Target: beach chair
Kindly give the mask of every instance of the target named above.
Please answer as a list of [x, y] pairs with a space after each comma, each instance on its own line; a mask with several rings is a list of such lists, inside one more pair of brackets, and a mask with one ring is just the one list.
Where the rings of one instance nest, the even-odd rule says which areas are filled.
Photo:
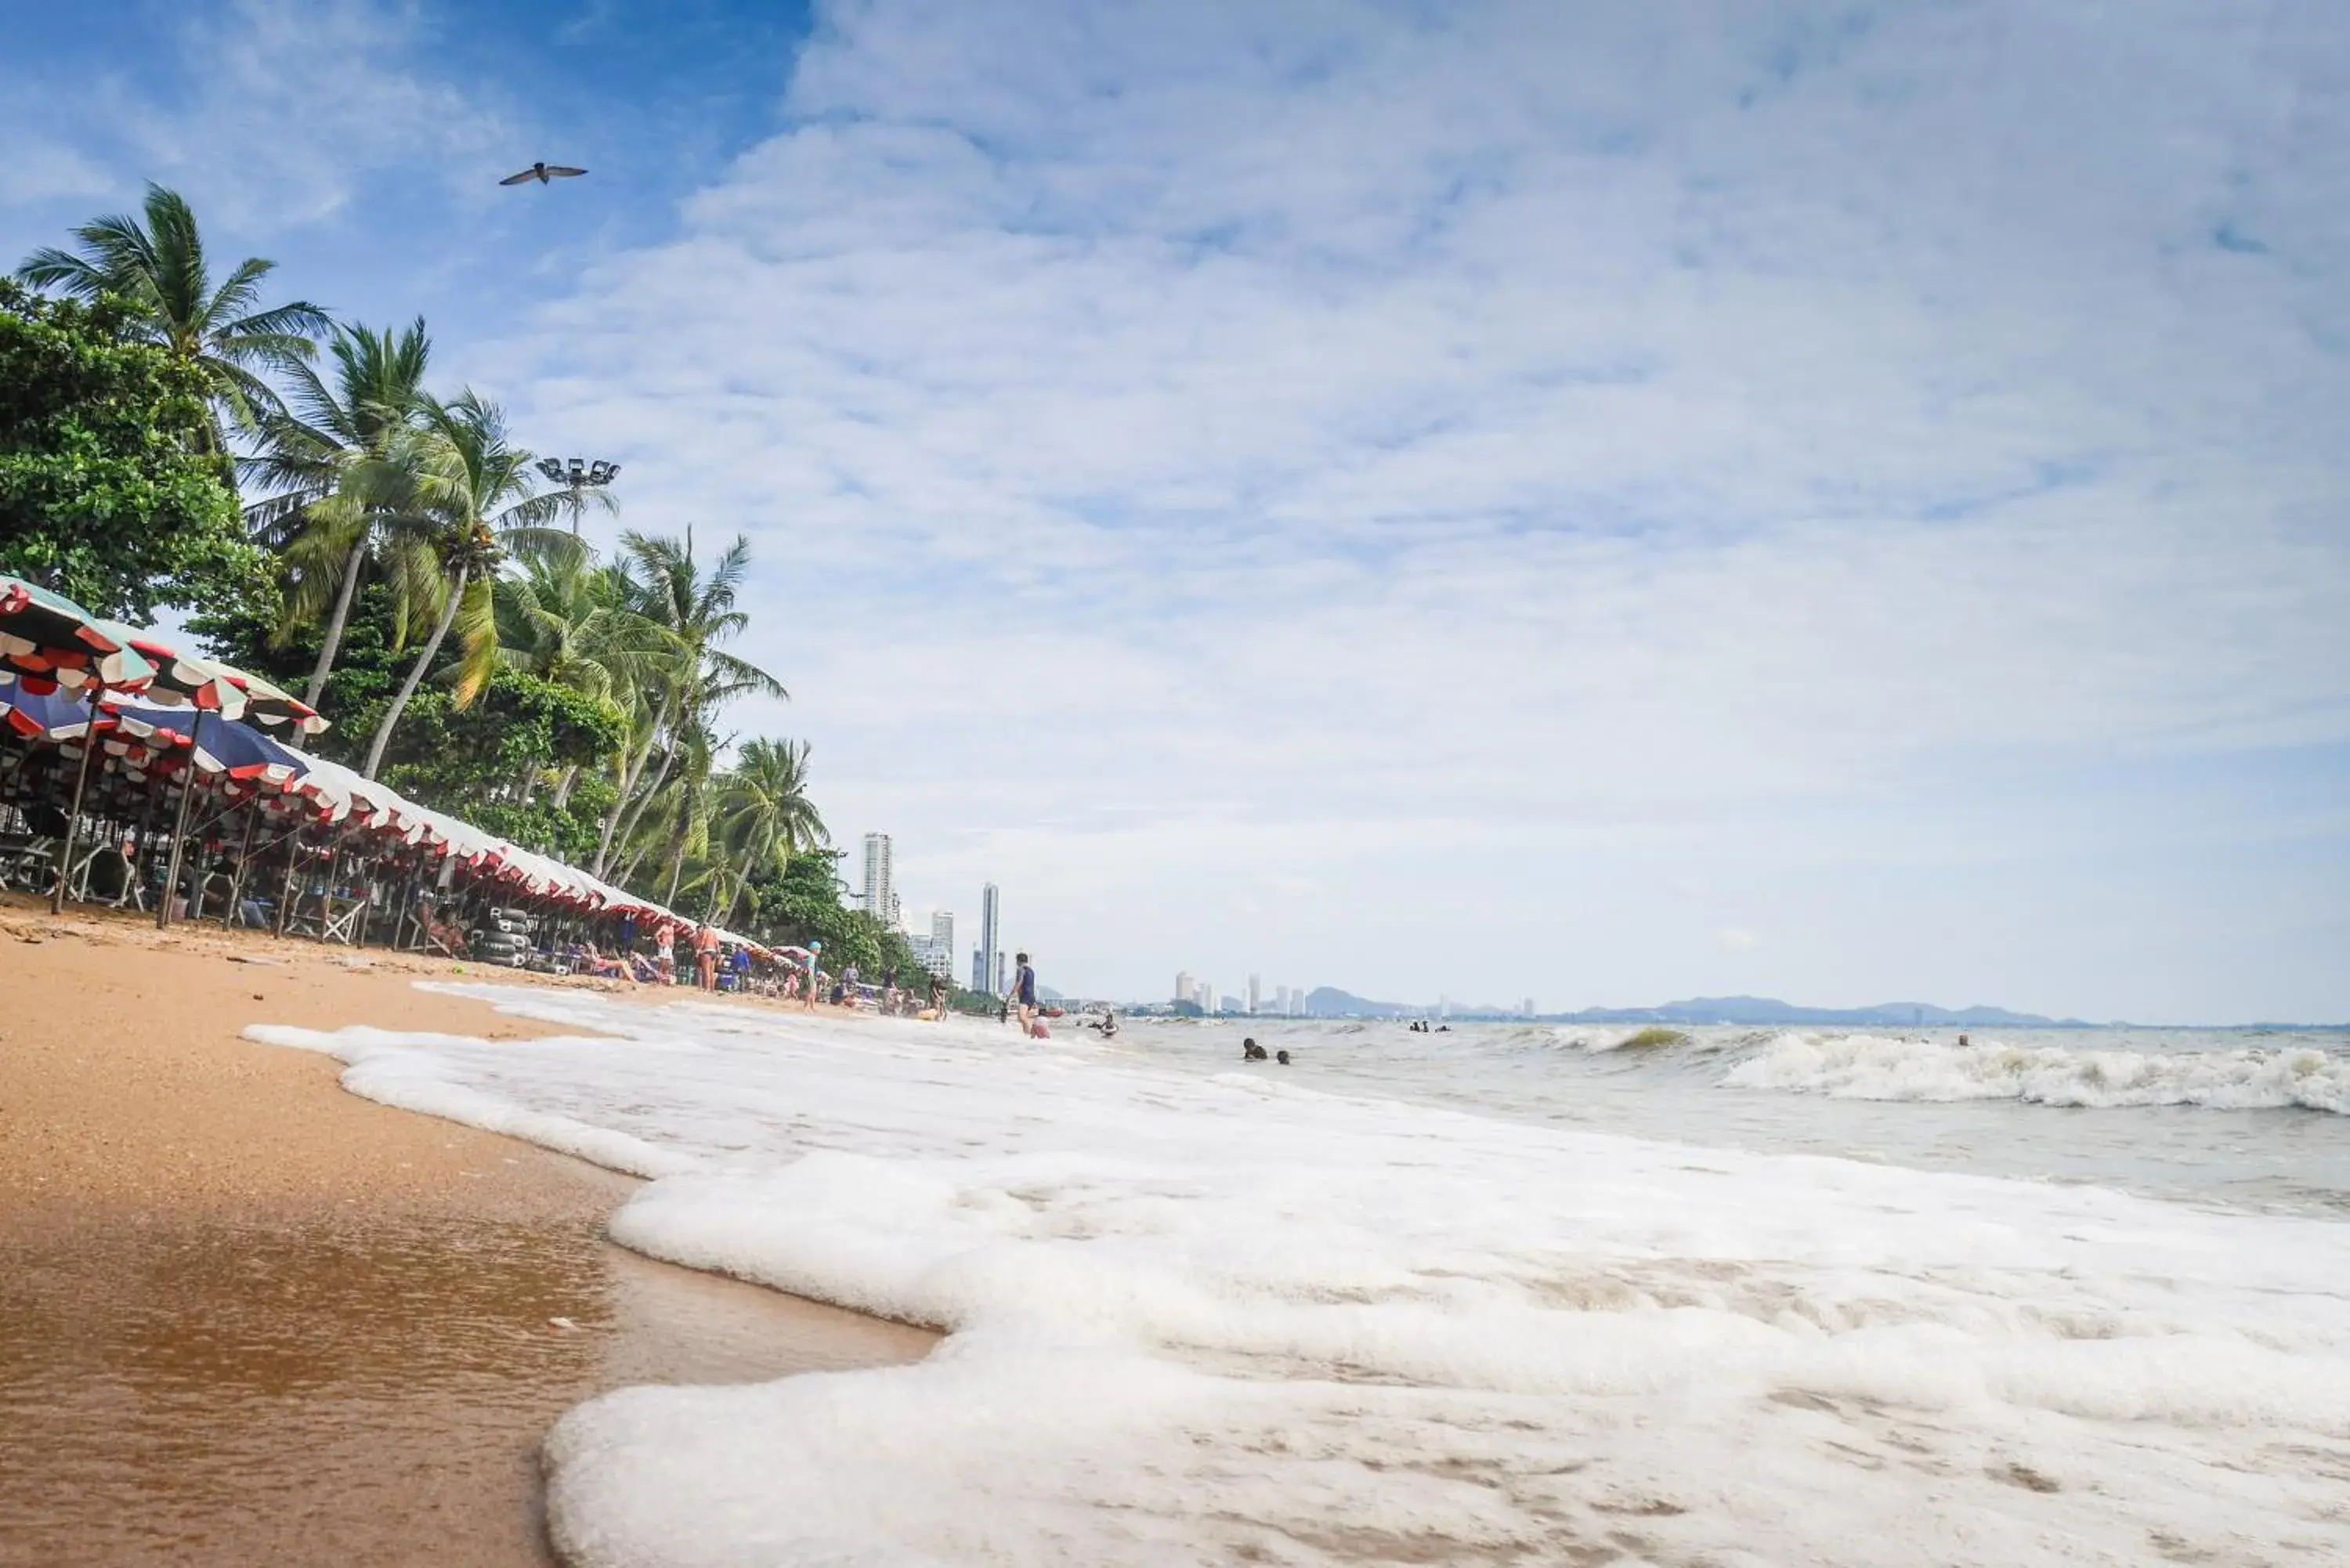
[[140, 880], [134, 867], [120, 850], [109, 846], [99, 846], [83, 857], [78, 868], [78, 897], [85, 901], [104, 903], [119, 909], [127, 902], [142, 911], [146, 909]]

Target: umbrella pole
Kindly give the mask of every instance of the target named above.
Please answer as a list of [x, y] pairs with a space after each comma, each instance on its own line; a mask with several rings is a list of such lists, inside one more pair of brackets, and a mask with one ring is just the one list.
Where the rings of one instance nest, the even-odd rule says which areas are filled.
[[394, 951], [402, 950], [410, 913], [416, 902], [421, 872], [421, 866], [411, 869], [402, 887], [395, 914], [390, 946]]
[[280, 939], [285, 936], [291, 913], [299, 858], [306, 825], [297, 817], [286, 839], [287, 849], [287, 862], [273, 934]]
[[226, 905], [222, 917], [224, 929], [234, 928], [241, 905], [242, 883], [255, 832], [263, 810], [264, 797], [260, 789], [256, 787], [236, 855], [232, 866], [231, 881]]
[[82, 736], [83, 743], [69, 814], [68, 826], [60, 852], [56, 884], [53, 889], [51, 906], [53, 914], [61, 914], [71, 876], [73, 849], [78, 836], [91, 755], [98, 743], [95, 702], [92, 722]]
[[202, 748], [202, 727], [205, 711], [199, 707], [192, 723], [187, 773], [174, 825], [164, 887], [159, 898], [156, 923], [159, 930], [168, 928], [182, 858], [185, 836], [194, 794], [203, 773], [197, 757]]
[[[353, 945], [361, 948], [366, 947], [368, 931], [373, 910], [373, 902], [377, 888], [376, 872], [378, 861], [375, 856], [371, 853], [361, 856], [355, 865], [355, 875], [359, 875], [367, 892], [357, 918]], [[358, 871], [357, 867], [364, 865], [364, 872]]]

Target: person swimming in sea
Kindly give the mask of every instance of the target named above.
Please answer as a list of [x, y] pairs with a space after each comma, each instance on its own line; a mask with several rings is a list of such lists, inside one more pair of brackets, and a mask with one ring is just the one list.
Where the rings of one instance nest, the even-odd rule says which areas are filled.
[[1287, 1065], [1291, 1064], [1290, 1053], [1285, 1048], [1275, 1051], [1274, 1059], [1277, 1064]]
[[1251, 1037], [1243, 1040], [1243, 1061], [1259, 1062], [1267, 1060], [1267, 1051]]

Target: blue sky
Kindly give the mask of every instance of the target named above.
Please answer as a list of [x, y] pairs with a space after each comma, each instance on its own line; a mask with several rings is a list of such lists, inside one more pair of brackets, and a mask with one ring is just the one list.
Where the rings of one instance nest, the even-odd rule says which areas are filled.
[[[1835, 1004], [1908, 998], [2131, 1019], [2350, 1018], [2350, 12], [2286, 3], [1089, 5], [244, 4], [34, 11], [0, 78], [0, 244], [16, 255], [159, 178], [192, 197], [221, 249], [277, 257], [286, 287], [370, 322], [426, 315], [446, 374], [503, 399], [532, 445], [622, 460], [628, 523], [755, 539], [759, 656], [795, 693], [738, 727], [807, 737], [836, 831], [891, 830], [908, 901], [973, 918], [983, 877], [1003, 885], [1008, 930], [1065, 989], [1158, 997], [1179, 966], [1217, 979], [1577, 1006], [1749, 990]], [[596, 171], [554, 190], [499, 191], [496, 177], [541, 156]]]

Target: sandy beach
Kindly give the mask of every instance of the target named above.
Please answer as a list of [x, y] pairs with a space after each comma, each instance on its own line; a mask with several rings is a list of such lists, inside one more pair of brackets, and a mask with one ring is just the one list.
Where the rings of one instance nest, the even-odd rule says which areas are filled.
[[550, 1032], [464, 999], [417, 992], [413, 981], [452, 974], [452, 963], [204, 929], [157, 933], [141, 917], [67, 916], [16, 898], [0, 906], [0, 1497], [10, 1501], [0, 1564], [199, 1563], [546, 1564], [536, 1449], [555, 1417], [596, 1392], [635, 1383], [719, 1383], [920, 1358], [933, 1335], [639, 1258], [603, 1241], [603, 1222], [634, 1181], [521, 1143], [361, 1100], [340, 1090], [332, 1060], [252, 1044], [238, 1033], [255, 1021], [331, 1028], [359, 1022], [514, 1040]]

